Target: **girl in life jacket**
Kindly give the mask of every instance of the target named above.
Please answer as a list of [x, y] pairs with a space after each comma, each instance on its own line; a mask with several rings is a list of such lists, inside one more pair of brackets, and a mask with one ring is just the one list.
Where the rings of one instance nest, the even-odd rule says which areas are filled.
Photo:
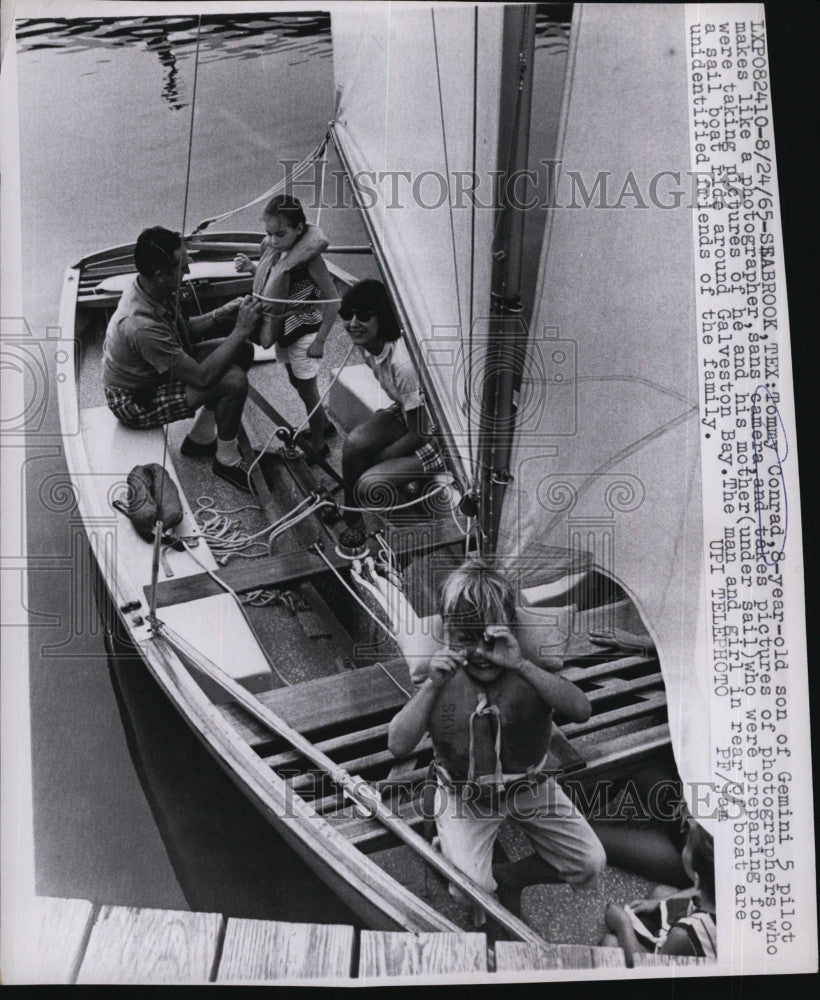
[[317, 380], [321, 367], [325, 344], [338, 312], [338, 297], [336, 288], [320, 253], [329, 246], [326, 237], [316, 226], [308, 224], [300, 201], [289, 195], [277, 195], [267, 203], [262, 219], [267, 235], [262, 242], [260, 261], [256, 264], [245, 254], [237, 254], [233, 264], [237, 271], [254, 275], [253, 293], [263, 304], [263, 320], [259, 331], [260, 361], [269, 358], [269, 349], [274, 346], [276, 360], [285, 364], [289, 380], [300, 396], [309, 417], [310, 437], [309, 463], [314, 456], [327, 457], [330, 449], [325, 440], [338, 432], [329, 419], [321, 403]]
[[590, 886], [606, 862], [603, 848], [589, 825], [546, 770], [553, 711], [569, 721], [585, 722], [591, 713], [589, 700], [573, 683], [533, 664], [523, 657], [515, 634], [515, 595], [508, 581], [485, 560], [472, 558], [444, 582], [440, 605], [446, 646], [430, 658], [426, 679], [390, 724], [388, 744], [396, 757], [409, 756], [428, 730], [434, 748], [437, 777], [435, 816], [441, 848], [450, 861], [490, 892], [496, 890], [491, 851], [501, 823], [507, 815], [522, 826], [536, 853], [497, 871], [506, 888], [517, 890], [530, 883], [564, 881], [576, 888]]

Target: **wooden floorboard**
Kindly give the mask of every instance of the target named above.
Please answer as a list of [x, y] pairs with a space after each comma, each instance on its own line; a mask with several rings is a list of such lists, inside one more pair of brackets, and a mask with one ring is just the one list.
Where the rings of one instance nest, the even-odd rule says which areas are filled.
[[574, 666], [561, 671], [561, 676], [572, 682], [602, 678], [622, 672], [627, 672], [636, 668], [655, 667], [655, 672], [659, 672], [660, 668], [656, 657], [631, 656], [605, 660], [598, 663], [592, 663], [588, 666]]
[[[365, 853], [370, 853], [388, 846], [395, 846], [396, 838], [378, 820], [370, 819], [356, 815], [326, 817], [336, 830]], [[398, 808], [393, 810], [413, 828], [418, 827], [423, 821], [424, 817], [420, 814], [418, 804], [414, 801], [405, 801]]]
[[[330, 739], [317, 741], [315, 747], [325, 753], [329, 753], [355, 745], [365, 741], [380, 738], [386, 738], [390, 723], [384, 723], [361, 730], [355, 730]], [[298, 764], [303, 760], [302, 756], [295, 751], [286, 751], [271, 756], [263, 757], [264, 762], [273, 768], [279, 768]]]
[[[286, 587], [328, 572], [327, 564], [314, 552], [304, 550], [272, 556], [264, 556], [244, 564], [231, 564], [220, 568], [217, 575], [237, 593], [272, 587]], [[215, 594], [224, 593], [224, 589], [207, 574], [201, 573], [182, 579], [175, 578], [157, 582], [157, 608], [184, 603]], [[330, 547], [324, 554], [334, 567], [339, 570], [349, 567], [349, 560], [341, 558]]]
[[359, 978], [364, 981], [370, 978], [389, 976], [414, 976], [447, 973], [483, 973], [487, 971], [486, 936], [482, 933], [448, 934], [444, 933], [414, 934], [398, 932], [385, 932], [362, 930], [360, 940]]
[[320, 924], [299, 924], [260, 920], [230, 918], [228, 922], [216, 981], [221, 983], [230, 982], [278, 982], [300, 979], [347, 979], [353, 974], [354, 930], [351, 926]]
[[587, 758], [587, 767], [571, 776], [573, 780], [587, 781], [606, 777], [616, 773], [622, 773], [625, 768], [631, 767], [647, 757], [655, 757], [662, 751], [669, 748], [672, 743], [668, 724], [664, 723], [647, 729], [642, 729], [608, 741], [603, 745], [601, 756]]
[[141, 983], [149, 984], [196, 983], [209, 981], [214, 965], [222, 917], [218, 914], [104, 906], [93, 928], [77, 979], [78, 984], [115, 984]]
[[606, 678], [600, 686], [586, 692], [586, 696], [592, 704], [594, 711], [598, 710], [599, 704], [615, 697], [638, 692], [648, 689], [655, 688], [663, 684], [663, 676], [659, 673], [636, 678], [631, 680], [623, 680], [619, 678]]
[[70, 984], [74, 982], [79, 969], [87, 938], [92, 923], [93, 907], [91, 901], [50, 897], [36, 897], [33, 913], [34, 925], [26, 930], [34, 939], [31, 967], [22, 969], [24, 982], [34, 983]]
[[[413, 689], [408, 669], [404, 661], [396, 659], [384, 664], [385, 669], [408, 693], [402, 692], [376, 664], [347, 672], [303, 682], [298, 685], [262, 693], [259, 698], [267, 707], [305, 735], [325, 728], [354, 720], [366, 721], [368, 717], [379, 713], [395, 711], [405, 703]], [[253, 745], [257, 745], [269, 737], [268, 731], [249, 720], [246, 714], [230, 706], [224, 706], [224, 714], [238, 724]]]
[[666, 695], [664, 690], [649, 692], [645, 695], [638, 694], [634, 703], [620, 708], [602, 712], [591, 716], [585, 723], [573, 723], [562, 726], [565, 735], [570, 738], [586, 733], [607, 728], [618, 723], [650, 714], [666, 706]]

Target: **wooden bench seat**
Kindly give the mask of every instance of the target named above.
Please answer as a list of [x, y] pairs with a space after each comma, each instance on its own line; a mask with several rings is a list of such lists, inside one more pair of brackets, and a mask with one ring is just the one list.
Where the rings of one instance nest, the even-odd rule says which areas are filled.
[[[125, 576], [139, 593], [150, 590], [153, 547], [138, 536], [129, 519], [111, 506], [112, 499], [125, 497], [127, 474], [136, 465], [161, 464], [165, 453], [165, 467], [179, 490], [184, 513], [183, 521], [176, 531], [179, 536], [197, 536], [199, 532], [171, 457], [165, 450], [162, 430], [132, 430], [119, 423], [107, 406], [82, 409], [80, 425], [91, 474], [86, 480], [79, 479], [77, 488], [97, 491], [99, 503], [110, 515], [105, 524], [95, 523], [88, 526], [89, 534], [105, 530], [114, 533], [114, 549], [111, 553], [111, 571]], [[207, 655], [235, 680], [254, 692], [270, 688], [270, 666], [242, 612], [230, 595], [216, 586], [206, 594], [199, 594], [184, 604], [174, 601], [165, 602], [159, 617], [172, 629]], [[183, 590], [195, 579], [205, 574], [189, 553], [168, 549], [166, 560], [174, 576], [166, 579], [161, 566], [157, 591], [169, 583]], [[217, 569], [217, 564], [206, 543], [201, 539], [195, 550], [198, 559], [210, 569]], [[211, 684], [207, 690], [216, 699], [225, 700]], [[147, 595], [139, 614], [144, 616], [149, 605]]]

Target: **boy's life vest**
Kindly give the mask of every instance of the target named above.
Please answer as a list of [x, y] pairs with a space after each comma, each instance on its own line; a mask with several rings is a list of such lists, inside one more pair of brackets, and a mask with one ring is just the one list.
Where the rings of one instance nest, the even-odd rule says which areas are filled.
[[464, 670], [459, 670], [442, 688], [431, 713], [428, 724], [437, 764], [453, 780], [501, 785], [524, 776], [535, 777], [543, 766], [549, 751], [553, 711], [524, 679], [506, 669], [489, 685], [480, 684]]

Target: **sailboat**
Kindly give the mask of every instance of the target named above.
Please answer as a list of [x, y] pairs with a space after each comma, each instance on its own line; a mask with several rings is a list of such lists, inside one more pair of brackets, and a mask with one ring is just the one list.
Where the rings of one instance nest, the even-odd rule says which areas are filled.
[[[546, 212], [535, 312], [527, 323], [520, 301], [524, 213], [493, 182], [527, 166], [535, 16], [533, 6], [369, 7], [335, 9], [331, 17], [338, 107], [327, 137], [347, 173], [374, 255], [423, 383], [430, 418], [452, 475], [446, 517], [378, 521], [374, 535], [393, 574], [422, 561], [430, 581], [469, 549], [496, 556], [522, 592], [522, 614], [538, 648], [565, 656], [566, 675], [588, 692], [593, 718], [556, 732], [550, 765], [561, 780], [591, 783], [674, 753], [683, 778], [698, 778], [702, 707], [688, 685], [702, 639], [694, 624], [703, 594], [699, 559], [697, 418], [689, 331], [690, 243], [667, 212], [600, 221], [600, 213]], [[442, 892], [427, 894], [406, 876], [412, 865], [384, 860], [399, 843], [464, 892], [512, 937], [539, 943], [538, 934], [454, 868], [419, 833], [424, 823], [413, 798], [432, 757], [428, 740], [407, 761], [394, 761], [386, 747], [387, 724], [412, 691], [406, 658], [398, 656], [285, 686], [276, 686], [278, 647], [257, 625], [261, 612], [242, 605], [242, 594], [311, 586], [320, 612], [332, 616], [324, 585], [352, 601], [351, 565], [333, 551], [329, 529], [312, 520], [320, 542], [303, 549], [222, 566], [194, 515], [187, 469], [167, 456], [161, 432], [131, 431], [117, 424], [100, 397], [99, 348], [107, 317], [134, 270], [131, 244], [87, 256], [66, 271], [60, 315], [69, 359], [60, 372], [59, 393], [65, 453], [84, 526], [115, 608], [111, 626], [137, 649], [160, 687], [213, 757], [281, 836], [367, 926], [386, 930], [461, 931], [465, 925]], [[677, 36], [677, 14], [657, 18], [656, 33], [616, 8], [574, 6], [558, 158], [584, 165], [609, 156], [674, 154], [686, 170], [689, 150], [670, 143], [684, 109], [686, 87], [681, 55], [659, 60], [658, 31]], [[182, 551], [146, 546], [116, 509], [130, 467], [163, 458], [183, 500]], [[268, 439], [284, 446], [273, 475], [288, 475], [304, 494], [298, 513], [277, 511], [264, 461], [256, 469], [257, 496], [270, 533], [332, 505], [335, 468], [318, 463], [332, 483], [319, 485], [284, 420], [258, 386], [250, 401], [276, 432]], [[258, 253], [259, 233], [199, 229], [187, 243], [193, 266], [186, 280], [199, 308], [212, 307], [250, 289], [230, 264], [236, 252]], [[589, 630], [616, 627], [648, 634], [647, 648], [634, 655], [605, 653], [588, 639]], [[656, 138], [646, 139], [647, 94], [647, 87], [670, 118]], [[383, 587], [371, 587], [368, 615], [395, 630]], [[676, 253], [648, 283], [646, 267], [672, 245]], [[455, 187], [473, 179], [477, 194], [454, 203]], [[410, 178], [410, 196], [392, 198], [395, 178]], [[341, 290], [354, 279], [337, 266], [331, 271]], [[612, 86], [608, 67], [635, 67]], [[332, 625], [336, 643], [350, 642]]]

